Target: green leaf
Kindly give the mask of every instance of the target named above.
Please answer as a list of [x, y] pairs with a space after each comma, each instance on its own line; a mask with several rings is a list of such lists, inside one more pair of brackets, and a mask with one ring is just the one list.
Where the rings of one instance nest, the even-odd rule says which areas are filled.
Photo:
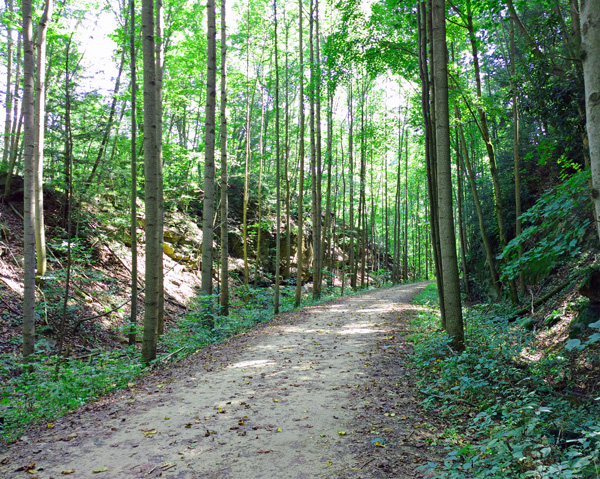
[[582, 349], [581, 345], [581, 341], [578, 339], [571, 339], [566, 342], [565, 347], [568, 351], [570, 351], [574, 349]]

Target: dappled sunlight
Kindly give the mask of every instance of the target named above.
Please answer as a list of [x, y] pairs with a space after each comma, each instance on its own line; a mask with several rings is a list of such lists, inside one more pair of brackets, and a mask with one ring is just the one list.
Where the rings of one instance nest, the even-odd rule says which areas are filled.
[[275, 365], [277, 361], [266, 359], [261, 360], [255, 360], [245, 361], [233, 364], [228, 368], [261, 368]]
[[357, 327], [355, 328], [353, 327], [339, 332], [338, 334], [343, 335], [367, 334], [380, 333], [384, 333], [385, 331], [386, 330], [376, 329], [371, 329], [362, 327]]

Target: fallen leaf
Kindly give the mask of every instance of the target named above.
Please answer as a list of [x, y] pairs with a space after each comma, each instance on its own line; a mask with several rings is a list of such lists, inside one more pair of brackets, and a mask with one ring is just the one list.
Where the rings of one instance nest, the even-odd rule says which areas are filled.
[[262, 454], [266, 454], [272, 452], [272, 450], [259, 450], [258, 453]]
[[94, 473], [98, 473], [107, 472], [108, 470], [108, 468], [103, 466], [93, 470], [92, 472]]
[[75, 472], [74, 469], [68, 469], [70, 470], [65, 470], [61, 472], [62, 475], [66, 475], [71, 474]]
[[282, 429], [281, 428], [277, 428], [277, 431], [275, 432], [282, 432]]
[[153, 430], [147, 431], [149, 430], [143, 431], [144, 436], [149, 437], [150, 437], [156, 434], [157, 432], [157, 430], [155, 429], [151, 429]]
[[47, 426], [48, 430], [49, 429], [55, 428], [55, 425], [51, 423], [48, 423]]
[[337, 431], [338, 435], [343, 436], [345, 436], [347, 434], [346, 431], [339, 430]]

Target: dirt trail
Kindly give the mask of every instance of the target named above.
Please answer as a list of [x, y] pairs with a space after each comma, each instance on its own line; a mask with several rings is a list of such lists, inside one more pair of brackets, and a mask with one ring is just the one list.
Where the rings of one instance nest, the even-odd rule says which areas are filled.
[[[417, 308], [409, 302], [428, 283], [418, 283], [360, 294], [284, 315], [279, 321], [198, 354], [179, 365], [57, 421], [54, 428], [33, 433], [14, 444], [0, 456], [0, 478], [48, 478], [66, 477], [87, 478], [213, 478], [217, 479], [424, 477], [415, 467], [432, 459], [435, 452], [426, 444], [433, 435], [436, 429], [420, 415], [412, 390], [413, 372], [403, 363], [410, 348], [401, 338], [406, 318]], [[17, 471], [35, 462], [35, 472]]]

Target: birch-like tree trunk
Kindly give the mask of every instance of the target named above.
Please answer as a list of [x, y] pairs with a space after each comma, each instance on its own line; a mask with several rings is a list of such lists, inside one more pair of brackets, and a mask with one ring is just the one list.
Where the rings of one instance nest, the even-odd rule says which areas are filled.
[[36, 254], [37, 264], [37, 277], [41, 279], [45, 276], [47, 268], [47, 258], [45, 234], [43, 200], [43, 161], [45, 128], [46, 60], [47, 30], [53, 9], [53, 0], [46, 0], [44, 11], [40, 20], [37, 33], [37, 59], [36, 65], [34, 119], [35, 127], [34, 146], [34, 165], [35, 185], [34, 189]]
[[24, 282], [23, 305], [23, 355], [26, 361], [34, 353], [35, 333], [35, 269], [36, 265], [35, 254], [35, 216], [34, 193], [35, 186], [34, 169], [35, 130], [34, 123], [34, 66], [32, 22], [32, 7], [31, 0], [22, 0], [22, 28], [24, 53], [23, 58], [23, 88], [24, 158]]
[[600, 239], [600, 3], [596, 0], [582, 0], [580, 12], [583, 66], [585, 89], [586, 117], [592, 177], [592, 196], [594, 205], [597, 230]]

